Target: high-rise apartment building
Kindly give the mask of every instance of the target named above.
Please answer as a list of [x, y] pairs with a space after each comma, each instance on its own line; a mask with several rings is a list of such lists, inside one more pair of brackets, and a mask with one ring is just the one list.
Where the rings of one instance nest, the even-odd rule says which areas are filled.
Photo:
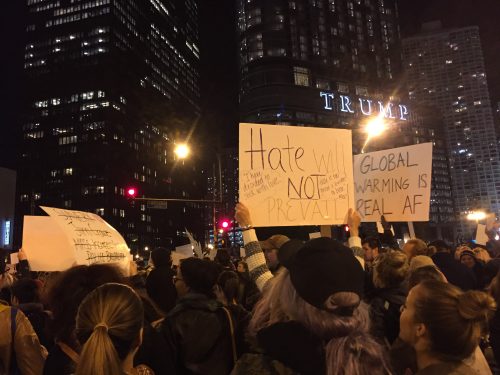
[[185, 226], [187, 217], [198, 209], [197, 204], [182, 202], [163, 205], [127, 201], [125, 189], [131, 185], [137, 188], [138, 196], [187, 199], [202, 191], [196, 181], [193, 162], [175, 160], [172, 151], [175, 139], [188, 132], [194, 120], [199, 114], [199, 83], [198, 13], [196, 0], [151, 0], [138, 2], [131, 0], [28, 0], [24, 67], [26, 76], [25, 99], [22, 123], [22, 140], [19, 165], [18, 216], [37, 211], [36, 206], [43, 205], [96, 212], [122, 233], [131, 247], [141, 248], [159, 245], [167, 246]]
[[[442, 29], [438, 21], [424, 25], [421, 34], [403, 40], [403, 52], [410, 98], [420, 103], [435, 106], [442, 116], [445, 126], [456, 209], [464, 220], [467, 212], [479, 209], [489, 209], [498, 214], [500, 207], [500, 167], [493, 115], [490, 101], [478, 26], [447, 30]], [[462, 232], [466, 231], [466, 222], [462, 220]]]
[[439, 235], [444, 230], [450, 234], [454, 216], [447, 157], [440, 119], [429, 116], [427, 109], [417, 109], [409, 105], [406, 91], [401, 83], [402, 66], [398, 8], [396, 0], [240, 0], [238, 10], [240, 38], [240, 117], [242, 122], [346, 128], [353, 130], [353, 153], [360, 153], [367, 136], [361, 131], [366, 123], [381, 113], [390, 128], [379, 140], [371, 141], [367, 152], [431, 141], [435, 144], [430, 221], [435, 230], [428, 236]]

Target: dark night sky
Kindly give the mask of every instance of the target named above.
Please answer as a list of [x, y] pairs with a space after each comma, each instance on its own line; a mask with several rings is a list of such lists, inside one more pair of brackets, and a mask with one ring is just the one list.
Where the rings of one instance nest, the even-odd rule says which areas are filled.
[[[203, 59], [201, 72], [203, 77], [201, 82], [206, 125], [212, 132], [226, 135], [233, 131], [236, 135], [237, 111], [237, 52], [234, 20], [231, 16], [231, 10], [236, 0], [200, 0], [201, 34], [205, 39], [200, 42]], [[497, 18], [500, 14], [500, 0], [399, 0], [402, 34], [407, 37], [419, 31], [421, 22], [433, 20], [441, 20], [445, 27], [458, 27], [476, 25], [480, 27], [481, 36], [492, 103], [500, 101], [500, 70], [497, 65], [500, 60], [500, 22]], [[14, 154], [16, 147], [12, 130], [19, 112], [19, 100], [22, 96], [21, 81], [23, 50], [23, 19], [22, 12], [24, 1], [0, 1], [0, 43], [2, 50], [0, 57], [0, 166], [15, 166]], [[231, 144], [235, 142], [234, 136], [228, 140]]]

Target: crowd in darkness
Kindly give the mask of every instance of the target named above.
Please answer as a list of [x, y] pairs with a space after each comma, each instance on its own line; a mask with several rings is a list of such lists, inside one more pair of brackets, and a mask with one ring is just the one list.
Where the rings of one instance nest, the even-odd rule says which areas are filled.
[[453, 246], [443, 241], [426, 242], [417, 238], [408, 240], [400, 250], [386, 222], [384, 235], [359, 238], [360, 215], [351, 209], [347, 216], [351, 234], [346, 243], [327, 237], [303, 241], [276, 234], [262, 242], [257, 238], [248, 208], [240, 203], [236, 207], [236, 219], [242, 229], [246, 256], [236, 260], [224, 249], [219, 249], [214, 259], [190, 257], [173, 266], [170, 249], [154, 248], [148, 269], [140, 269], [132, 262], [128, 274], [114, 264], [78, 265], [62, 272], [44, 273], [29, 272], [29, 260], [21, 248], [15, 274], [6, 271], [4, 262], [0, 274], [0, 374], [48, 375], [122, 375], [126, 374], [279, 375], [464, 374], [500, 374], [500, 316], [495, 309], [500, 300], [500, 243], [494, 239], [494, 231], [486, 231], [490, 239], [486, 247]]

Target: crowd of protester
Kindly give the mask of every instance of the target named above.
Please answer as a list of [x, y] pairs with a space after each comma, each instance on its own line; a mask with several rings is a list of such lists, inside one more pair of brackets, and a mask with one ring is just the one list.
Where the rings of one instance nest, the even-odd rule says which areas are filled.
[[242, 229], [246, 256], [235, 260], [226, 249], [219, 249], [214, 260], [190, 257], [173, 266], [170, 249], [156, 248], [151, 252], [150, 267], [138, 271], [133, 263], [129, 275], [113, 264], [78, 265], [63, 272], [42, 274], [30, 272], [29, 261], [21, 248], [15, 274], [6, 271], [4, 261], [0, 270], [0, 374], [49, 375], [200, 374], [204, 375], [247, 374], [311, 375], [418, 374], [500, 374], [500, 315], [495, 307], [500, 303], [500, 246], [492, 234], [488, 247], [451, 246], [442, 240], [427, 242], [416, 238], [408, 240], [400, 249], [387, 222], [383, 221], [384, 235], [359, 237], [360, 216], [351, 209], [348, 215], [350, 235], [346, 244], [327, 237], [303, 241], [277, 234], [262, 241], [257, 238], [248, 209], [241, 203], [236, 206], [236, 219]]

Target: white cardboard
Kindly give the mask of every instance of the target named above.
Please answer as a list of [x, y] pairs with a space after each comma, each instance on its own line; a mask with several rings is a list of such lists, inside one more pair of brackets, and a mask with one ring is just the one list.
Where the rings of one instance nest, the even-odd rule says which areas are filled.
[[254, 227], [341, 224], [345, 223], [348, 209], [354, 206], [352, 154], [352, 135], [351, 130], [241, 123], [239, 129], [239, 198], [250, 210]]
[[357, 155], [354, 158], [354, 177], [356, 208], [365, 222], [378, 222], [383, 214], [388, 222], [403, 221], [428, 221], [429, 217], [432, 164], [432, 142]]

